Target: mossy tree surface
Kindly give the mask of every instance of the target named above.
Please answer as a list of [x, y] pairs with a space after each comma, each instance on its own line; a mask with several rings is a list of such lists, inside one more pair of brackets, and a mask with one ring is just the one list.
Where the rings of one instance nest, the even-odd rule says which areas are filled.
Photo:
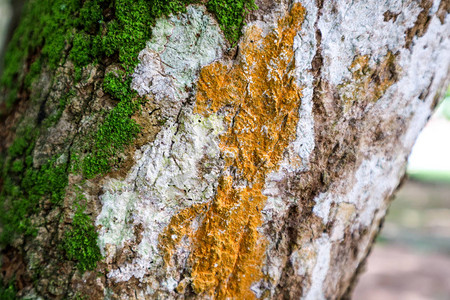
[[[105, 174], [120, 165], [119, 157], [127, 145], [133, 142], [141, 128], [131, 117], [138, 111], [145, 100], [130, 88], [131, 76], [138, 62], [137, 56], [151, 36], [151, 29], [156, 19], [164, 15], [185, 11], [187, 5], [198, 1], [188, 0], [119, 0], [115, 1], [99, 0], [56, 0], [32, 1], [26, 3], [20, 23], [10, 43], [5, 56], [5, 67], [0, 79], [1, 99], [0, 116], [5, 120], [22, 100], [30, 110], [42, 108], [47, 100], [41, 95], [36, 96], [33, 90], [43, 74], [54, 74], [69, 61], [74, 66], [67, 75], [74, 86], [87, 80], [85, 68], [104, 68], [109, 65], [115, 65], [115, 71], [105, 74], [101, 87], [117, 104], [111, 109], [105, 109], [102, 117], [88, 137], [92, 140], [90, 148], [73, 145], [72, 149], [53, 154], [44, 164], [36, 164], [33, 155], [38, 138], [45, 132], [56, 126], [68, 103], [78, 96], [74, 88], [69, 88], [61, 98], [53, 114], [42, 116], [41, 110], [35, 119], [25, 118], [16, 121], [12, 129], [14, 141], [1, 151], [1, 186], [0, 203], [4, 211], [0, 218], [2, 228], [0, 239], [3, 248], [22, 239], [33, 239], [38, 231], [30, 216], [42, 213], [43, 203], [50, 202], [52, 206], [60, 206], [65, 196], [69, 173], [80, 174], [87, 179]], [[74, 207], [72, 223], [60, 241], [61, 256], [74, 261], [80, 271], [93, 270], [101, 256], [96, 243], [97, 235], [90, 216], [77, 203]], [[212, 1], [207, 5], [218, 17], [226, 36], [234, 43], [238, 40], [246, 12], [255, 7], [252, 1], [243, 0], [219, 3]], [[2, 290], [2, 297], [14, 293], [14, 283], [8, 282]]]

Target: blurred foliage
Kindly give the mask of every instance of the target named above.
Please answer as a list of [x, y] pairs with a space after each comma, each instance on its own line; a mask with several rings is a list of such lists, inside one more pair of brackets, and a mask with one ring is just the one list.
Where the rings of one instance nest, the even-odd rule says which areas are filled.
[[438, 112], [440, 112], [446, 119], [450, 121], [450, 86], [447, 90], [445, 97], [438, 107]]
[[420, 181], [428, 182], [443, 183], [450, 183], [450, 170], [448, 171], [426, 170], [422, 170], [418, 171], [414, 171], [416, 172], [410, 171], [408, 172], [408, 176], [412, 179]]

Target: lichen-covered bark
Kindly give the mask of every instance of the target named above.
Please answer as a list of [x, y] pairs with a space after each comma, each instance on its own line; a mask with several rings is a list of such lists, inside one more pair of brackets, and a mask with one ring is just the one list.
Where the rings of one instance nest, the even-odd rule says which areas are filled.
[[[169, 6], [147, 6], [146, 1], [135, 5], [131, 22], [123, 2], [108, 6], [104, 1], [83, 1], [80, 19], [99, 18], [106, 24], [77, 27], [56, 68], [45, 66], [29, 86], [9, 84], [5, 92], [20, 92], [1, 114], [2, 187], [1, 204], [11, 213], [2, 218], [2, 297], [122, 299], [186, 298], [249, 299], [334, 299], [348, 296], [373, 242], [395, 189], [403, 177], [407, 155], [449, 80], [450, 56], [450, 22], [448, 1], [308, 1], [255, 1], [259, 8], [248, 13], [239, 42], [235, 41], [247, 9], [252, 9], [252, 1], [238, 1], [241, 5], [214, 0], [185, 6], [193, 1], [171, 1]], [[46, 60], [39, 47], [30, 52], [21, 71], [14, 71], [19, 82], [24, 82], [36, 60]], [[97, 45], [99, 53], [81, 51], [88, 46]], [[139, 17], [147, 8], [156, 19]], [[148, 42], [137, 39], [152, 31]], [[130, 30], [137, 31], [127, 47]], [[138, 32], [145, 22], [150, 27]]]

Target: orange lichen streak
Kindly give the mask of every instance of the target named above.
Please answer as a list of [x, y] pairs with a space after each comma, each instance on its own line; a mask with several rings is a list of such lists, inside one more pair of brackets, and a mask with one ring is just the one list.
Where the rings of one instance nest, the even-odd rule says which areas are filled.
[[[293, 45], [295, 36], [299, 31], [304, 18], [305, 9], [298, 3], [293, 5], [289, 13], [278, 21], [278, 25], [265, 35], [259, 27], [253, 26], [247, 29], [240, 44], [240, 55], [238, 61], [230, 66], [217, 62], [203, 68], [199, 78], [195, 112], [205, 117], [215, 114], [223, 115], [227, 130], [221, 137], [220, 144], [225, 161], [224, 174], [220, 179], [216, 195], [211, 203], [200, 205], [186, 209], [173, 218], [169, 226], [160, 238], [160, 243], [167, 263], [183, 235], [191, 238], [194, 246], [190, 255], [188, 264], [191, 268], [191, 285], [195, 292], [210, 295], [216, 298], [250, 299], [255, 297], [250, 288], [251, 284], [262, 278], [261, 268], [265, 246], [265, 239], [258, 233], [258, 228], [262, 223], [261, 211], [264, 207], [267, 197], [262, 194], [267, 174], [277, 170], [288, 146], [295, 138], [298, 119], [301, 91], [295, 82], [294, 71], [295, 62]], [[191, 221], [202, 213], [201, 224], [197, 230], [190, 228]]]

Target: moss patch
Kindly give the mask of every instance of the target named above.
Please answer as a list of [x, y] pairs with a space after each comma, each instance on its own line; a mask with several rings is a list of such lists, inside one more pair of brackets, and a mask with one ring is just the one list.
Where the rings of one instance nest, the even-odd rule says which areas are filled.
[[12, 300], [17, 299], [16, 296], [16, 291], [14, 283], [14, 281], [12, 281], [5, 286], [0, 285], [0, 299], [5, 300]]
[[0, 242], [7, 245], [17, 234], [34, 235], [36, 230], [31, 224], [30, 215], [40, 211], [40, 204], [43, 198], [47, 199], [54, 204], [59, 204], [64, 196], [68, 180], [66, 171], [67, 167], [66, 163], [57, 163], [56, 158], [50, 160], [38, 169], [33, 168], [33, 160], [31, 155], [38, 132], [28, 127], [20, 138], [17, 138], [13, 144], [9, 149], [9, 156], [3, 166], [2, 175], [4, 179], [4, 184], [0, 196], [0, 203], [4, 210], [0, 217], [1, 224], [3, 225], [3, 230], [0, 236]]
[[95, 142], [92, 153], [85, 157], [82, 165], [83, 173], [87, 178], [91, 178], [98, 174], [105, 173], [109, 171], [112, 165], [117, 165], [119, 162], [117, 157], [124, 147], [134, 140], [140, 129], [139, 125], [130, 117], [141, 107], [142, 99], [137, 97], [137, 93], [130, 89], [130, 85], [131, 77], [128, 76], [126, 80], [112, 73], [105, 75], [104, 90], [109, 93], [116, 99], [121, 99], [117, 105], [106, 117], [105, 121], [100, 125], [95, 137]]
[[68, 1], [64, 0], [48, 0], [46, 1], [30, 1], [25, 6], [22, 19], [12, 38], [5, 55], [5, 67], [2, 75], [0, 79], [0, 83], [4, 92], [10, 94], [6, 101], [7, 107], [11, 107], [17, 99], [17, 93], [23, 86], [23, 80], [20, 78], [27, 74], [24, 84], [29, 87], [34, 78], [41, 72], [42, 61], [54, 69], [60, 62], [63, 57], [62, 53], [66, 45], [67, 41], [73, 39], [74, 14], [81, 9], [81, 1], [72, 0]]
[[211, 0], [207, 2], [207, 7], [210, 12], [214, 13], [220, 25], [220, 26], [226, 37], [231, 43], [235, 44], [238, 40], [241, 35], [241, 30], [245, 23], [244, 24], [245, 17], [248, 13], [248, 12], [257, 8], [253, 0]]
[[77, 204], [77, 209], [73, 218], [72, 228], [66, 232], [63, 246], [68, 259], [76, 261], [78, 269], [82, 272], [95, 269], [98, 261], [102, 258], [100, 251], [97, 245], [97, 237], [98, 235], [93, 224], [90, 216], [85, 213], [85, 207]]

